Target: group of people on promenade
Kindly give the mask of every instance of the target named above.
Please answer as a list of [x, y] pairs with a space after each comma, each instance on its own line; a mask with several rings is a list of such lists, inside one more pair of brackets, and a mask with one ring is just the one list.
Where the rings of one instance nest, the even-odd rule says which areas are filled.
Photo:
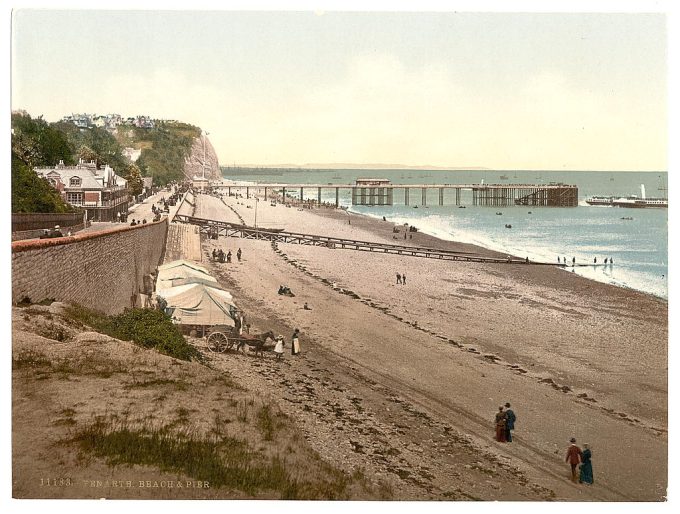
[[[300, 330], [296, 328], [291, 338], [291, 355], [295, 356], [300, 353], [299, 331]], [[276, 341], [275, 346], [273, 350], [276, 355], [277, 360], [280, 360], [283, 355], [284, 351], [285, 341], [282, 335], [278, 335], [275, 340]]]
[[[592, 454], [588, 444], [584, 444], [584, 448], [582, 451], [576, 444], [576, 439], [571, 437], [570, 444], [567, 450], [566, 458], [566, 462], [570, 464], [571, 470], [571, 478], [573, 482], [577, 482], [577, 470], [579, 471], [578, 478], [578, 483], [584, 483], [589, 485], [593, 484]], [[515, 426], [516, 416], [509, 403], [505, 403], [505, 407], [501, 406], [495, 416], [495, 437], [498, 442], [512, 442], [512, 432]]]
[[[41, 236], [40, 234], [40, 239], [48, 239], [53, 238], [64, 237], [64, 234], [61, 229], [59, 225], [55, 225], [54, 229], [43, 229]], [[66, 236], [70, 236], [72, 231], [68, 230]]]
[[406, 283], [406, 278], [407, 278], [405, 273], [401, 273], [397, 272], [396, 275], [397, 282], [395, 283], [405, 285]]

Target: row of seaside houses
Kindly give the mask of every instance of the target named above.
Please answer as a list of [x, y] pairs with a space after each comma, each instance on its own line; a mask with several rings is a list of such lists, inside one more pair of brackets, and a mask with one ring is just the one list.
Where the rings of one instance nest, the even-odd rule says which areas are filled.
[[83, 113], [81, 114], [73, 114], [62, 117], [62, 121], [72, 123], [81, 128], [90, 128], [97, 127], [104, 128], [108, 130], [112, 130], [116, 128], [120, 125], [129, 125], [141, 128], [151, 129], [155, 127], [155, 120], [149, 116], [141, 115], [124, 118], [118, 114], [112, 114], [100, 115]]

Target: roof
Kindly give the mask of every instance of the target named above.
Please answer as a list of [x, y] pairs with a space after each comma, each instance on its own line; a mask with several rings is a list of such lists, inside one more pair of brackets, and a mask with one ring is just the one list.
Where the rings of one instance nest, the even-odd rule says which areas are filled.
[[104, 189], [103, 185], [98, 181], [90, 170], [80, 168], [66, 168], [62, 169], [48, 168], [39, 168], [35, 170], [39, 175], [44, 176], [58, 174], [61, 178], [61, 180], [67, 188], [70, 187], [70, 179], [73, 177], [77, 177], [81, 179], [81, 185], [76, 187], [83, 189]]
[[185, 266], [201, 272], [206, 275], [211, 276], [210, 275], [207, 269], [203, 267], [192, 261], [182, 259], [180, 260], [172, 261], [157, 267], [159, 271], [174, 268], [180, 266]]
[[156, 290], [165, 290], [174, 287], [194, 283], [200, 283], [219, 288], [217, 280], [204, 272], [182, 263], [181, 265], [163, 269], [159, 268], [156, 286]]

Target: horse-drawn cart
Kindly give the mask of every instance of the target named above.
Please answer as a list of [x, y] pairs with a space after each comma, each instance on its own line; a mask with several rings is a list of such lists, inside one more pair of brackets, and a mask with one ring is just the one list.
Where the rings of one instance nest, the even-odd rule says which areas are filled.
[[[235, 347], [236, 350], [244, 350], [246, 345], [257, 354], [272, 349], [274, 345], [275, 336], [271, 331], [261, 334], [238, 333], [238, 328], [222, 325], [218, 325], [211, 328], [208, 333], [207, 341], [208, 350], [215, 353], [223, 353]], [[266, 344], [269, 340], [273, 341], [270, 345]]]

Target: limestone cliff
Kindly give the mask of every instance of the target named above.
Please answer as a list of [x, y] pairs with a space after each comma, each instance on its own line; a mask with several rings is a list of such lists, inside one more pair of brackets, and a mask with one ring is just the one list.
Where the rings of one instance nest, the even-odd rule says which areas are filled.
[[184, 164], [184, 176], [191, 180], [195, 175], [199, 176], [203, 173], [204, 154], [205, 156], [205, 176], [210, 179], [221, 179], [221, 174], [217, 155], [208, 137], [199, 137], [194, 139], [189, 155]]

